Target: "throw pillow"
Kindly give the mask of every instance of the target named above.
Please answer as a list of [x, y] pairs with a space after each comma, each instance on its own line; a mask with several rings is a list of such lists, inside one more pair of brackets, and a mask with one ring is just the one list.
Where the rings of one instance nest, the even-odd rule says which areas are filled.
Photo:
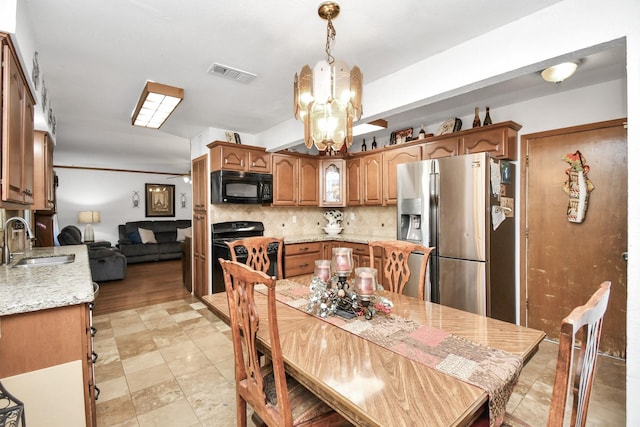
[[138, 231], [140, 235], [141, 240], [143, 244], [150, 243], [157, 243], [155, 236], [152, 230], [143, 229], [138, 227]]
[[127, 238], [133, 243], [140, 244], [142, 243], [142, 241], [138, 232], [132, 232], [127, 234]]
[[180, 242], [185, 240], [186, 237], [190, 237], [191, 235], [191, 227], [187, 227], [189, 228], [178, 228], [177, 231], [177, 237], [176, 241]]

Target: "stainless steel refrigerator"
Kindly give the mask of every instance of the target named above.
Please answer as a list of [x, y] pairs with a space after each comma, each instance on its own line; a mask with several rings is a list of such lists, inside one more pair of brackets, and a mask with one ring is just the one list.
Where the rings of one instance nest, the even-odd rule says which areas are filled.
[[[491, 158], [487, 152], [402, 164], [397, 167], [398, 202], [397, 207], [397, 239], [418, 242], [429, 247], [435, 247], [429, 265], [427, 299], [451, 307], [515, 323], [516, 318], [515, 281], [515, 228], [514, 211], [515, 205], [514, 166], [509, 162]], [[408, 285], [410, 294], [418, 278], [412, 276]], [[413, 262], [422, 254], [412, 254]]]

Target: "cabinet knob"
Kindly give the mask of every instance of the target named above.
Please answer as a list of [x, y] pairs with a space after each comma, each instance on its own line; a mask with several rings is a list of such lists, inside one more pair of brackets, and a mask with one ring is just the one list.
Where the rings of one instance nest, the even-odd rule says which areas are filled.
[[100, 392], [101, 392], [99, 388], [98, 387], [94, 385], [94, 397], [96, 401], [99, 399]]
[[94, 351], [92, 351], [91, 358], [91, 362], [95, 364], [97, 362], [98, 358], [98, 354]]

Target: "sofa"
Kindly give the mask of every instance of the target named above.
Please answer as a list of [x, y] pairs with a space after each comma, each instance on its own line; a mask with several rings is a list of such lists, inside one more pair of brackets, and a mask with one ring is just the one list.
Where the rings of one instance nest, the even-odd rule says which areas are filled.
[[[111, 247], [111, 242], [96, 242], [92, 243], [87, 243], [89, 263], [92, 279], [95, 282], [101, 282], [124, 279], [126, 274], [127, 258], [116, 249]], [[81, 230], [75, 226], [71, 225], [63, 228], [57, 236], [58, 242], [61, 246], [70, 245], [83, 245]]]
[[186, 236], [191, 236], [191, 220], [147, 220], [127, 222], [118, 226], [119, 232], [118, 248], [127, 259], [128, 264], [134, 263], [178, 259], [182, 258], [182, 249], [181, 244]]

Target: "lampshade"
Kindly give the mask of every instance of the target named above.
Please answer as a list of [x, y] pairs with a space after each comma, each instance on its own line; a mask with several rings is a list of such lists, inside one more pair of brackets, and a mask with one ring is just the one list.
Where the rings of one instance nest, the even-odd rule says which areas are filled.
[[184, 90], [179, 88], [149, 81], [147, 81], [132, 116], [132, 125], [152, 128], [156, 129], [160, 128], [184, 97]]
[[577, 63], [573, 62], [566, 62], [564, 63], [558, 64], [551, 67], [547, 68], [541, 72], [541, 75], [544, 80], [555, 83], [559, 83], [563, 81], [572, 76], [575, 72], [577, 68]]
[[78, 214], [78, 223], [83, 223], [87, 224], [98, 223], [100, 222], [100, 212], [98, 211], [80, 211]]
[[319, 61], [312, 70], [309, 65], [303, 66], [299, 74], [294, 75], [294, 112], [296, 119], [302, 120], [304, 124], [304, 137], [305, 145], [310, 149], [314, 144], [320, 151], [329, 150], [339, 151], [345, 143], [348, 148], [352, 143], [352, 134], [353, 122], [360, 119], [362, 112], [362, 85], [363, 77], [360, 69], [355, 65], [352, 70], [344, 61], [338, 61], [331, 55], [330, 42], [335, 39], [336, 32], [331, 20], [338, 16], [341, 7], [336, 3], [332, 2], [325, 2], [320, 4], [318, 11], [319, 16], [327, 21], [326, 53], [328, 59]]

